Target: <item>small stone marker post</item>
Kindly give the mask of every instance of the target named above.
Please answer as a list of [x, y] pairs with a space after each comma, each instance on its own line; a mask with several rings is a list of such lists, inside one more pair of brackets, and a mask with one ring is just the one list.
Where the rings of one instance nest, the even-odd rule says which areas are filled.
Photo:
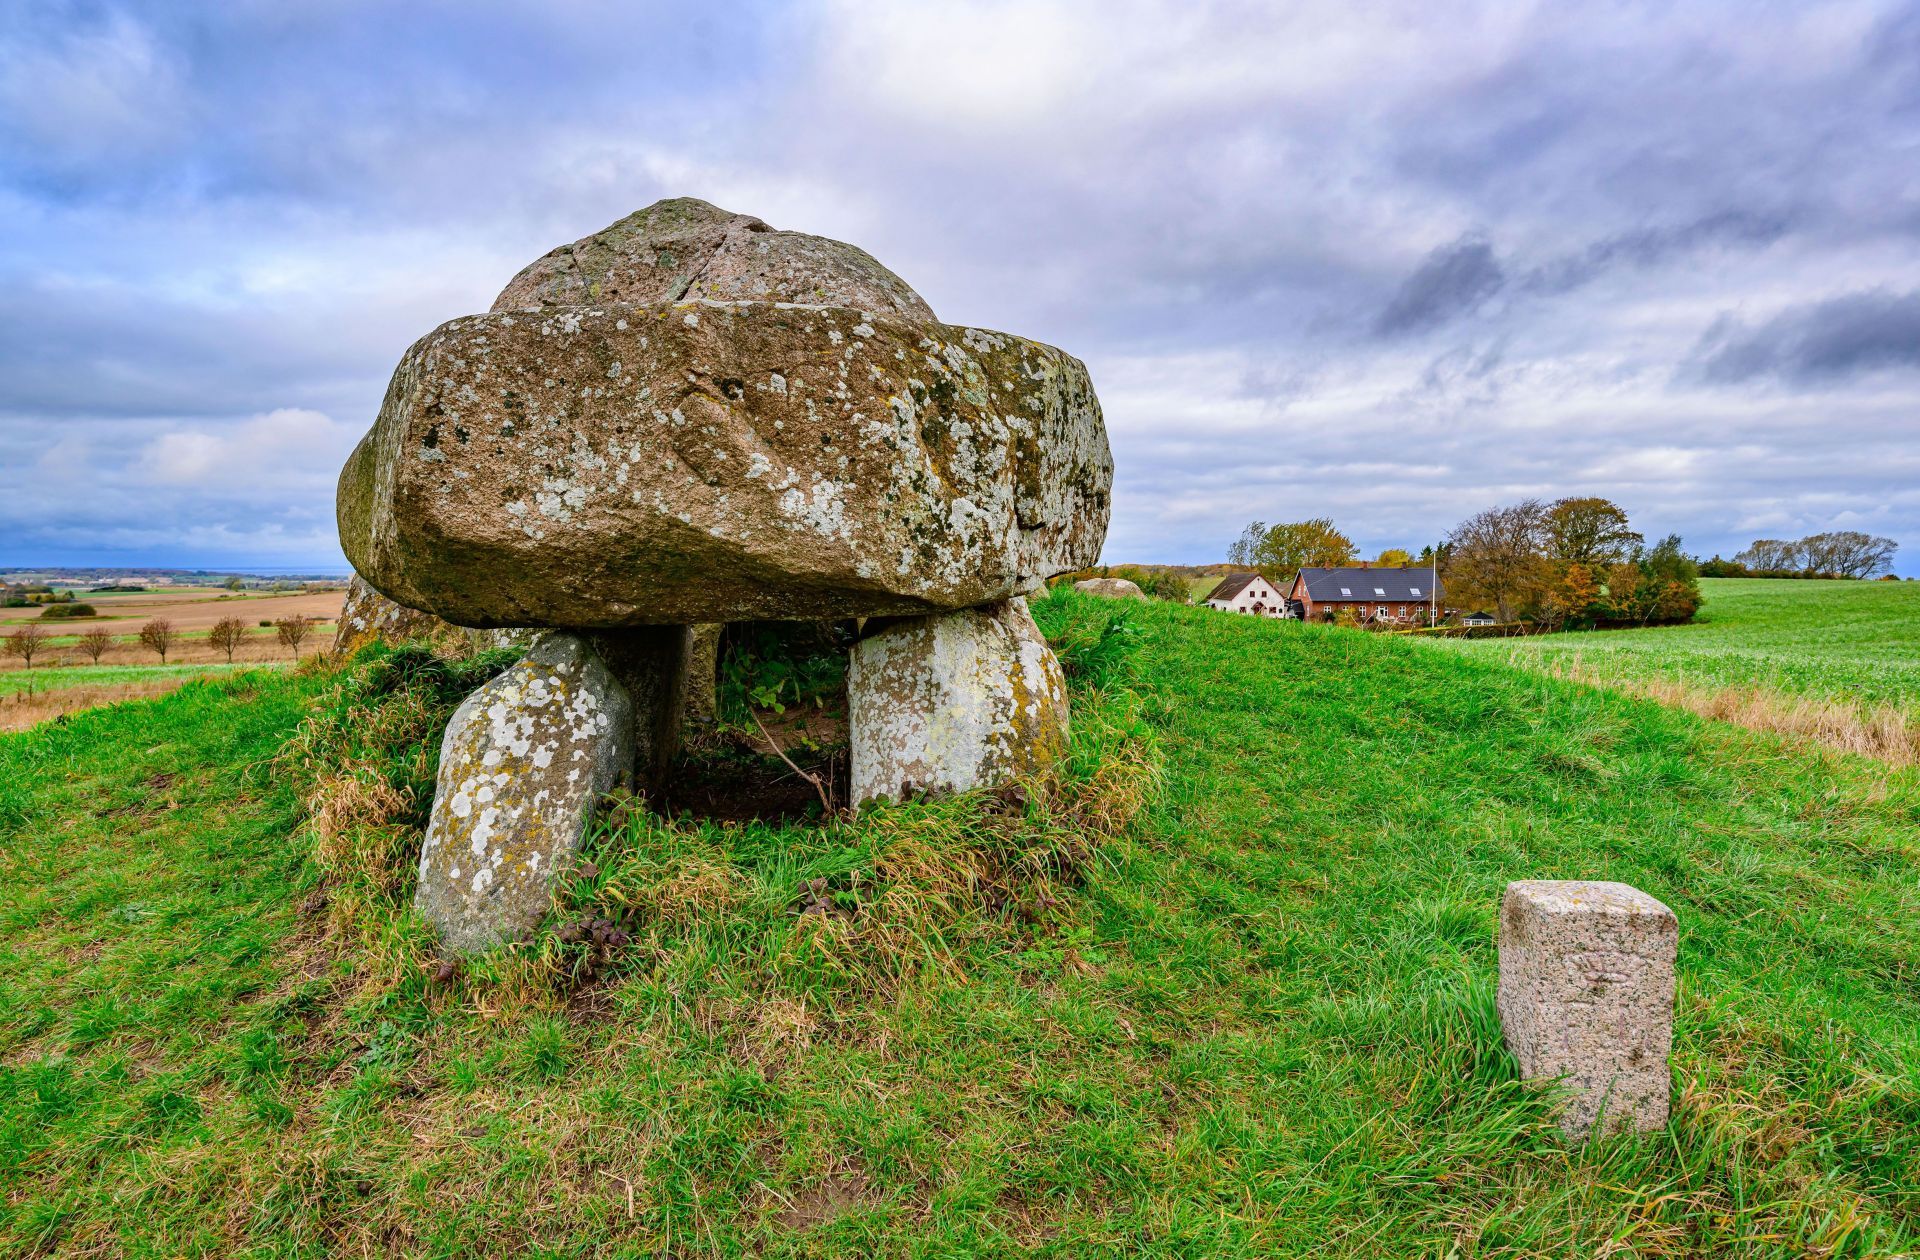
[[1571, 1091], [1561, 1127], [1572, 1140], [1584, 1138], [1604, 1112], [1607, 1131], [1660, 1129], [1667, 1122], [1671, 1084], [1669, 1068], [1678, 920], [1660, 901], [1626, 884], [1594, 881], [1520, 881], [1509, 884], [1503, 900], [1499, 946], [1498, 1008], [1506, 1041], [1527, 1079], [1562, 1078]]

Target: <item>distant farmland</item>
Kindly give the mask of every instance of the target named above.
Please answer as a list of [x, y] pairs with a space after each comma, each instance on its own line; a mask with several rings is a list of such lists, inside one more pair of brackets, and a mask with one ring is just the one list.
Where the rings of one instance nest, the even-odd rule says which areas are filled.
[[[0, 608], [0, 639], [24, 625], [38, 624], [49, 634], [29, 672], [19, 658], [0, 654], [0, 731], [21, 729], [49, 718], [106, 703], [155, 696], [197, 677], [229, 668], [228, 655], [208, 643], [208, 630], [223, 617], [238, 617], [247, 625], [247, 636], [231, 657], [233, 666], [287, 663], [295, 655], [280, 643], [273, 620], [301, 614], [315, 620], [300, 654], [305, 657], [330, 645], [345, 591], [275, 595], [242, 595], [200, 587], [192, 590], [78, 595], [79, 600], [100, 610], [97, 618], [41, 620], [43, 607]], [[172, 622], [176, 635], [165, 662], [138, 641], [139, 627], [155, 616]], [[97, 665], [80, 650], [80, 636], [95, 628], [107, 630], [114, 638]]]
[[1920, 761], [1920, 583], [1746, 579], [1702, 579], [1705, 606], [1696, 625], [1556, 635], [1522, 640], [1447, 641], [1438, 650], [1459, 651], [1640, 694], [1747, 725], [1808, 735], [1832, 745], [1904, 762]]

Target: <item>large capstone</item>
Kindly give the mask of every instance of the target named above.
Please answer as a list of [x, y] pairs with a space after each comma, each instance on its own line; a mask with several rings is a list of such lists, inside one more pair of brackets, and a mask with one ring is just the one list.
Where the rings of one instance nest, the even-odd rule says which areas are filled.
[[633, 712], [626, 689], [579, 637], [566, 634], [543, 635], [524, 659], [469, 696], [451, 720], [444, 735], [434, 805], [421, 856], [415, 906], [452, 951], [479, 950], [530, 930], [550, 907], [553, 883], [569, 869], [582, 843], [597, 800], [632, 772]]
[[878, 798], [906, 799], [923, 792], [942, 793], [998, 786], [1039, 773], [1065, 754], [1069, 707], [1060, 665], [1032, 619], [1024, 599], [1013, 599], [989, 607], [905, 620], [885, 626], [854, 645], [848, 677], [852, 796], [856, 803]]
[[492, 304], [493, 311], [609, 303], [650, 304], [696, 299], [778, 302], [848, 308], [906, 322], [934, 322], [934, 312], [910, 286], [866, 252], [850, 244], [797, 232], [776, 230], [755, 216], [732, 213], [695, 198], [661, 200], [573, 244], [556, 248], [521, 271]]
[[463, 625], [607, 626], [923, 614], [996, 602], [1096, 560], [1108, 525], [1112, 462], [1097, 400], [1083, 364], [1061, 350], [998, 332], [894, 320], [844, 307], [699, 303], [577, 306], [456, 318], [415, 343], [394, 374], [380, 416], [343, 471], [337, 505], [343, 546], [356, 569], [393, 598]]

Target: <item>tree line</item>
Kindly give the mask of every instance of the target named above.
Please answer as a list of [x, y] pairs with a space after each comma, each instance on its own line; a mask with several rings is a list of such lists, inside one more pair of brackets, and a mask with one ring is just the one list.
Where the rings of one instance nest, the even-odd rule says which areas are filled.
[[1441, 573], [1449, 604], [1457, 606], [1481, 605], [1496, 608], [1501, 621], [1527, 620], [1558, 629], [1608, 624], [1670, 624], [1692, 620], [1701, 603], [1698, 564], [1684, 552], [1680, 536], [1670, 534], [1649, 547], [1621, 507], [1598, 496], [1574, 496], [1547, 503], [1532, 499], [1475, 513], [1453, 529], [1442, 548]]
[[[1610, 624], [1658, 624], [1691, 620], [1700, 605], [1698, 564], [1684, 553], [1680, 537], [1671, 534], [1649, 547], [1621, 507], [1598, 496], [1572, 496], [1548, 503], [1532, 499], [1475, 513], [1455, 527], [1438, 547], [1424, 546], [1417, 556], [1402, 548], [1389, 548], [1370, 564], [1380, 567], [1437, 564], [1449, 605], [1462, 609], [1495, 609], [1501, 621], [1528, 620], [1556, 628]], [[1360, 561], [1355, 544], [1328, 518], [1287, 523], [1251, 522], [1228, 550], [1229, 563], [1256, 569], [1275, 583], [1284, 583], [1302, 568], [1348, 566]]]
[[[1250, 523], [1228, 551], [1228, 562], [1234, 566], [1257, 569], [1271, 581], [1282, 583], [1305, 567], [1340, 567], [1360, 562], [1357, 546], [1327, 518], [1315, 518], [1307, 521], [1269, 525], [1258, 521]], [[1375, 567], [1400, 567], [1431, 562], [1434, 550], [1428, 546], [1416, 557], [1404, 548], [1387, 548], [1369, 563]]]
[[[41, 653], [52, 636], [43, 626], [29, 622], [0, 639], [0, 651], [20, 661], [31, 671], [35, 657]], [[170, 619], [157, 616], [141, 625], [135, 637], [140, 647], [155, 654], [162, 665], [183, 637]], [[275, 629], [277, 642], [297, 657], [316, 625], [316, 619], [298, 613], [262, 623]], [[208, 630], [207, 641], [214, 651], [223, 652], [230, 665], [236, 650], [245, 644], [249, 631], [246, 621], [229, 615]], [[97, 665], [116, 640], [112, 631], [97, 625], [79, 635], [74, 646]]]
[[1894, 540], [1857, 531], [1831, 531], [1793, 540], [1759, 539], [1729, 561], [1716, 556], [1701, 565], [1701, 574], [1712, 577], [1836, 578], [1869, 579], [1890, 572], [1898, 546]]

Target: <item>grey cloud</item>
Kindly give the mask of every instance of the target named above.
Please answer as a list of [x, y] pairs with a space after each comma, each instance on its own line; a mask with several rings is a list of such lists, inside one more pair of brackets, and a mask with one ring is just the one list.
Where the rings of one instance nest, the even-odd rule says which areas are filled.
[[1723, 243], [1755, 247], [1774, 242], [1788, 231], [1793, 220], [1787, 213], [1761, 214], [1743, 211], [1722, 211], [1681, 226], [1639, 228], [1602, 239], [1577, 252], [1555, 258], [1530, 270], [1518, 284], [1523, 290], [1544, 294], [1561, 294], [1584, 285], [1615, 266], [1652, 267], [1695, 249]]
[[1428, 330], [1472, 311], [1504, 285], [1506, 275], [1487, 241], [1468, 237], [1434, 250], [1404, 282], [1375, 320], [1375, 334], [1389, 336]]
[[1897, 368], [1920, 368], [1920, 291], [1898, 294], [1877, 289], [1791, 307], [1754, 328], [1724, 316], [1703, 337], [1694, 354], [1692, 367], [1703, 382], [1724, 384], [1770, 377], [1796, 384], [1826, 384], [1873, 371]]

